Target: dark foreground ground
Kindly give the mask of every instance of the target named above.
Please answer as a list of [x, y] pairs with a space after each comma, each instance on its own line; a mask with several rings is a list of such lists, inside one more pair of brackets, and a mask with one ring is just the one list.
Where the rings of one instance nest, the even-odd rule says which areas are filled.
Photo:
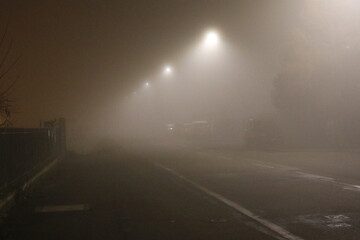
[[[21, 196], [17, 201], [16, 206], [12, 208], [1, 228], [1, 239], [37, 239], [87, 239], [107, 240], [114, 239], [197, 239], [237, 239], [266, 240], [275, 238], [268, 236], [274, 234], [263, 228], [257, 223], [194, 188], [191, 185], [148, 161], [153, 155], [138, 151], [134, 154], [117, 149], [104, 151], [89, 155], [74, 155], [62, 161], [52, 170], [32, 187], [29, 192]], [[179, 157], [175, 157], [173, 161], [179, 161]], [[164, 154], [165, 158], [172, 156]]]

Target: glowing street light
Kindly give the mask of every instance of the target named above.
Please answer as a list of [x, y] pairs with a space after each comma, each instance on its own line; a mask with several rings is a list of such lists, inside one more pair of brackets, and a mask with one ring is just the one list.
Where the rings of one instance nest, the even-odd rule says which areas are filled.
[[220, 40], [220, 38], [219, 34], [215, 31], [211, 30], [213, 31], [209, 31], [205, 34], [204, 41], [204, 45], [209, 48], [211, 48], [215, 47], [219, 44]]
[[164, 69], [164, 74], [168, 75], [172, 73], [172, 68], [170, 66], [166, 66]]

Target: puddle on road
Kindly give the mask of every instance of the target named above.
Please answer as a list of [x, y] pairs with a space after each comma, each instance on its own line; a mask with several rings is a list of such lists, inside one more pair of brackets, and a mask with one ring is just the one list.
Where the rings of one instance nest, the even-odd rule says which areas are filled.
[[350, 217], [341, 214], [339, 215], [329, 215], [324, 217], [327, 219], [327, 226], [331, 228], [342, 228], [351, 227], [351, 225], [346, 222], [348, 222], [350, 221]]
[[351, 224], [353, 220], [348, 216], [343, 214], [333, 215], [323, 215], [317, 214], [319, 215], [305, 215], [299, 216], [296, 218], [296, 222], [299, 223], [303, 223], [309, 225], [310, 225], [315, 228], [333, 228], [337, 229], [348, 228], [352, 227], [352, 224]]
[[347, 216], [341, 214], [339, 215], [331, 215], [325, 216], [325, 218], [332, 222], [339, 222], [348, 221], [350, 218]]
[[326, 225], [331, 228], [344, 228], [351, 227], [352, 225], [345, 223], [335, 223], [331, 224]]

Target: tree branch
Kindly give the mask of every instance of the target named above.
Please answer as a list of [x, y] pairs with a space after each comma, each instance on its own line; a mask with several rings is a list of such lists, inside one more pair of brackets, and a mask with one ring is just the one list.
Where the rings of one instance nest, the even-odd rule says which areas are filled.
[[0, 75], [0, 80], [14, 67], [19, 60], [20, 60], [21, 56], [19, 56], [8, 68], [5, 72]]

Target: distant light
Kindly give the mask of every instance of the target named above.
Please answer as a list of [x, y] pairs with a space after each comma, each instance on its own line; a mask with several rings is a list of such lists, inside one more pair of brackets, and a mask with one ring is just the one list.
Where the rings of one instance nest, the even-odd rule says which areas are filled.
[[205, 34], [204, 43], [206, 47], [214, 47], [218, 45], [220, 40], [219, 34], [215, 31], [210, 31]]
[[150, 85], [149, 81], [148, 83], [147, 81], [145, 84], [145, 87], [149, 87]]
[[172, 72], [172, 68], [170, 66], [166, 66], [164, 69], [164, 73], [167, 74], [171, 74]]

